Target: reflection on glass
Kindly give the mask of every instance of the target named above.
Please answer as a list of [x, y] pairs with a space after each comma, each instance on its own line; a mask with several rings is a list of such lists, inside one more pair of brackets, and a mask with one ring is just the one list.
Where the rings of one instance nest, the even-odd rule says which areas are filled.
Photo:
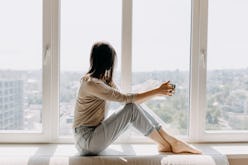
[[217, 0], [219, 1], [209, 0], [208, 47], [208, 61], [207, 84], [207, 100], [206, 123], [206, 130], [248, 130], [248, 65], [247, 63], [248, 59], [246, 54], [248, 42], [248, 24], [245, 20], [248, 13], [247, 9], [248, 5], [248, 1], [244, 0]]
[[167, 130], [176, 135], [187, 135], [188, 130], [189, 96], [189, 72], [190, 50], [190, 34], [191, 12], [191, 1], [189, 0], [182, 1], [176, 0], [161, 0], [149, 1], [135, 0], [133, 3], [133, 65], [132, 63], [133, 70], [132, 79], [133, 91], [140, 91], [149, 89], [157, 86], [164, 81], [168, 81], [169, 80], [177, 86], [175, 95], [171, 97], [166, 96], [158, 97], [146, 102], [144, 106], [149, 112], [154, 114]]
[[0, 38], [0, 131], [36, 131], [40, 132], [42, 128], [41, 118], [42, 102], [42, 57], [41, 59], [42, 51], [42, 0], [37, 1], [25, 0], [20, 1], [18, 0], [9, 0], [7, 1], [0, 1], [0, 21], [1, 19]]
[[[61, 7], [61, 56], [60, 88], [60, 135], [72, 135], [72, 125], [74, 114], [74, 104], [81, 77], [85, 74], [89, 66], [89, 58], [91, 47], [96, 41], [107, 41], [116, 49], [119, 66], [120, 66], [121, 29], [121, 0], [110, 0], [106, 1], [98, 0], [85, 1], [79, 0], [61, 0]], [[111, 109], [116, 108], [117, 104], [112, 104]], [[118, 66], [116, 70], [120, 70]], [[118, 71], [115, 75], [118, 76]]]

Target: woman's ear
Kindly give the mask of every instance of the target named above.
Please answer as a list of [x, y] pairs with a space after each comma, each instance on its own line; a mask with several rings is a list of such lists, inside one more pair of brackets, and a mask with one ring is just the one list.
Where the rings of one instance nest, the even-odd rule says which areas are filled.
[[106, 78], [109, 79], [110, 77], [110, 70], [106, 70], [105, 74], [106, 72]]
[[111, 77], [110, 73], [111, 75], [110, 70], [106, 70], [104, 75], [104, 79], [106, 83], [110, 83], [111, 79]]

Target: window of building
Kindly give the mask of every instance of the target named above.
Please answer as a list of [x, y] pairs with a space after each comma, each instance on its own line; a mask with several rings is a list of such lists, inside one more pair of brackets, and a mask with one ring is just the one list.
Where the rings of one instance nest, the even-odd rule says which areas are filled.
[[248, 2], [244, 0], [228, 0], [230, 1], [221, 0], [217, 1], [211, 0], [209, 1], [208, 32], [208, 41], [207, 90], [207, 101], [206, 122], [205, 129], [209, 131], [227, 131], [248, 130], [248, 71], [247, 58], [245, 54], [247, 51], [248, 39], [248, 24], [245, 20], [248, 13], [247, 9], [248, 5]]
[[188, 136], [189, 118], [189, 89], [190, 45], [191, 12], [191, 0], [179, 1], [164, 0], [148, 1], [137, 0], [133, 1], [132, 50], [132, 88], [133, 92], [146, 90], [152, 87], [156, 87], [161, 83], [169, 80], [173, 83], [177, 85], [176, 95], [172, 97], [158, 97], [144, 103], [147, 109], [147, 110], [154, 114], [164, 127], [174, 134]]
[[[73, 117], [75, 100], [81, 77], [89, 70], [89, 60], [91, 47], [95, 41], [108, 41], [113, 45], [117, 52], [118, 64], [120, 65], [121, 58], [121, 0], [110, 0], [106, 1], [98, 0], [91, 1], [71, 0], [61, 0], [61, 30], [60, 71], [60, 126], [59, 131], [61, 136], [72, 135], [72, 122], [67, 122], [74, 118]], [[119, 75], [118, 70], [115, 74]]]
[[[5, 102], [0, 102], [0, 104], [5, 104], [6, 111], [12, 111], [15, 113], [22, 113], [19, 118], [13, 118], [10, 113], [6, 112], [4, 117], [9, 118], [9, 123], [3, 123], [2, 128], [6, 131], [22, 130], [29, 131], [41, 131], [41, 122], [37, 116], [31, 116], [31, 112], [33, 111], [32, 107], [36, 105], [42, 105], [42, 98], [33, 99], [36, 92], [42, 97], [42, 90], [41, 86], [42, 82], [42, 9], [42, 0], [35, 1], [25, 0], [9, 0], [7, 1], [0, 1], [0, 18], [1, 22], [0, 39], [0, 85], [1, 83], [0, 90], [4, 92]], [[18, 122], [18, 127], [12, 127], [12, 122]], [[22, 81], [24, 85], [15, 86], [16, 83]], [[7, 109], [7, 107], [12, 107], [13, 98], [15, 102], [15, 107]], [[38, 109], [39, 113], [37, 115], [41, 117], [42, 109]], [[14, 89], [18, 91], [14, 95], [13, 93]], [[26, 123], [23, 121], [29, 121]]]

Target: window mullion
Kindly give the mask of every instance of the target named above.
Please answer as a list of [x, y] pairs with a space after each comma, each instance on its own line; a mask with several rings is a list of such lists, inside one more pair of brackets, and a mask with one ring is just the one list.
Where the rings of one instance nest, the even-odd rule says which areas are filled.
[[200, 135], [200, 140], [203, 141], [204, 134], [205, 130], [205, 126], [206, 120], [205, 118], [207, 101], [206, 93], [206, 89], [207, 69], [207, 38], [208, 18], [208, 0], [203, 0], [201, 1], [200, 2], [200, 22], [199, 26], [200, 30], [199, 43], [200, 43], [199, 55], [199, 99], [199, 111], [200, 111], [199, 115], [200, 123], [199, 121], [200, 129], [199, 128]]
[[132, 71], [132, 0], [123, 0], [122, 3], [122, 46], [121, 51], [122, 49], [121, 59], [122, 57], [121, 64], [121, 88], [122, 88], [124, 92], [129, 92], [131, 91], [131, 87], [132, 79], [131, 81], [132, 73], [131, 75]]
[[60, 72], [59, 67], [60, 69], [60, 62], [59, 53], [60, 47], [59, 49], [60, 21], [60, 1], [58, 0], [55, 0], [51, 1], [51, 49], [52, 53], [51, 60], [51, 75], [50, 85], [51, 83], [50, 98], [51, 102], [50, 107], [51, 105], [50, 116], [51, 116], [50, 121], [51, 125], [50, 126], [50, 141], [53, 142], [58, 138], [59, 134], [59, 83], [60, 77], [59, 79]]
[[48, 142], [49, 141], [50, 131], [50, 125], [51, 117], [50, 113], [51, 109], [51, 99], [50, 101], [51, 95], [50, 96], [51, 86], [50, 84], [51, 80], [51, 57], [52, 53], [51, 48], [51, 8], [50, 1], [48, 0], [44, 0], [43, 3], [43, 59], [42, 80], [42, 86], [43, 92], [42, 101], [43, 105], [42, 112], [42, 131], [45, 136], [45, 137], [44, 141]]
[[[121, 41], [122, 45], [121, 46], [121, 88], [123, 92], [131, 92], [132, 74], [132, 0], [122, 0], [122, 32]], [[126, 142], [128, 138], [128, 134], [127, 136], [121, 136], [117, 142], [118, 143]]]
[[205, 120], [205, 116], [206, 92], [206, 56], [207, 38], [206, 40], [207, 34], [207, 0], [200, 1], [196, 0], [192, 0], [192, 14], [191, 47], [191, 72], [190, 95], [190, 123], [189, 136], [192, 141], [199, 141], [203, 133]]

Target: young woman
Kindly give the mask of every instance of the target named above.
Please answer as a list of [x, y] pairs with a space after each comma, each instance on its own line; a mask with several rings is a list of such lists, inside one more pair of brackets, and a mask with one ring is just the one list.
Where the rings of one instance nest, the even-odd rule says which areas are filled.
[[[81, 83], [76, 102], [74, 117], [74, 123], [73, 127], [74, 129], [75, 145], [81, 155], [95, 155], [102, 151], [115, 141], [118, 136], [131, 124], [144, 135], [155, 141], [158, 145], [158, 150], [161, 152], [172, 152], [177, 153], [186, 152], [198, 154], [200, 151], [186, 143], [168, 134], [152, 116], [142, 108], [139, 104], [155, 96], [162, 95], [172, 96], [174, 92], [173, 86], [169, 81], [162, 83], [159, 87], [142, 93], [126, 94], [119, 92], [114, 83], [112, 78], [116, 57], [116, 53], [114, 49], [110, 44], [103, 42], [98, 42], [93, 45], [90, 56], [90, 68], [86, 75], [81, 78]], [[126, 103], [123, 108], [106, 119], [104, 118], [106, 109], [105, 108], [106, 101], [113, 101]]]

